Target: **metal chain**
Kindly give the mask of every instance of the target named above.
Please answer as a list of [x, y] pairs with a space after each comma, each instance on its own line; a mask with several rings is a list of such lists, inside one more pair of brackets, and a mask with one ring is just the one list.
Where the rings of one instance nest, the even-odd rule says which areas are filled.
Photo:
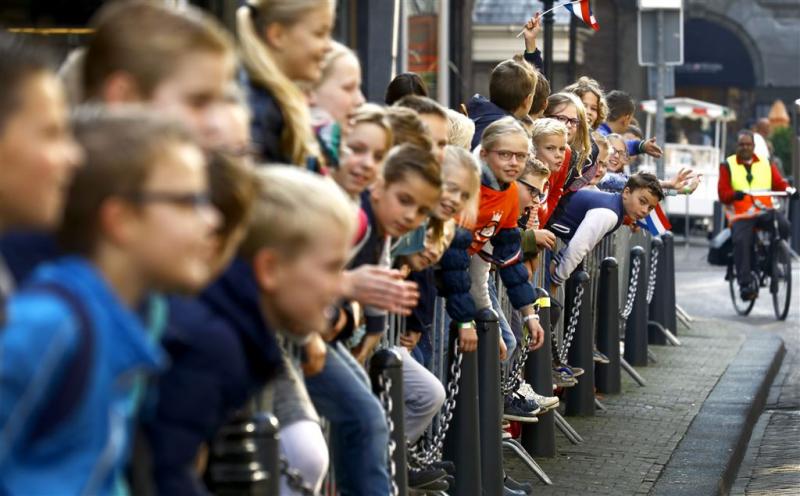
[[433, 427], [433, 437], [430, 441], [424, 437], [416, 444], [408, 449], [409, 457], [414, 464], [420, 467], [428, 467], [433, 463], [441, 460], [444, 443], [456, 405], [456, 398], [460, 390], [461, 367], [463, 359], [463, 354], [459, 348], [458, 338], [454, 340], [454, 359], [450, 367], [450, 377], [446, 388], [447, 396], [442, 410], [439, 414], [436, 422]]
[[520, 386], [522, 382], [522, 369], [527, 360], [530, 350], [531, 335], [529, 331], [525, 335], [519, 347], [519, 352], [512, 363], [508, 376], [505, 380], [502, 381], [501, 388], [502, 395], [506, 396], [516, 391]]
[[638, 287], [640, 267], [641, 265], [641, 258], [637, 256], [632, 259], [632, 267], [629, 284], [627, 295], [626, 302], [623, 308], [620, 312], [620, 316], [622, 320], [623, 326], [632, 311], [635, 298]]
[[571, 314], [564, 339], [559, 350], [559, 359], [562, 364], [566, 364], [567, 354], [575, 334], [580, 314], [580, 309], [584, 292], [584, 284], [579, 284], [576, 289]]
[[392, 488], [391, 496], [398, 496], [399, 490], [396, 480], [396, 466], [393, 456], [396, 449], [396, 443], [393, 438], [394, 428], [394, 423], [391, 416], [393, 409], [393, 402], [390, 395], [392, 384], [391, 378], [383, 374], [379, 374], [378, 380], [380, 391], [380, 399], [384, 408], [389, 435], [388, 452], [388, 459], [390, 472], [391, 490]]
[[288, 486], [295, 491], [304, 496], [313, 496], [316, 494], [313, 488], [305, 482], [299, 470], [290, 467], [287, 459], [282, 454], [279, 459], [279, 466], [280, 472], [287, 480]]
[[659, 249], [657, 245], [653, 245], [651, 248], [651, 253], [650, 268], [649, 273], [647, 294], [646, 301], [648, 305], [649, 305], [653, 297], [656, 284], [657, 271], [657, 267], [659, 254]]

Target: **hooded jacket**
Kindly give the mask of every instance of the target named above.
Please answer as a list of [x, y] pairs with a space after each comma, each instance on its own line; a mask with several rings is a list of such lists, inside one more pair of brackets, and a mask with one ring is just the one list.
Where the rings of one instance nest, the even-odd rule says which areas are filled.
[[[39, 267], [33, 274], [31, 282], [9, 300], [6, 326], [0, 332], [0, 493], [21, 494], [108, 494], [119, 491], [119, 483], [128, 460], [140, 378], [146, 373], [158, 370], [164, 363], [163, 353], [135, 314], [123, 304], [96, 268], [85, 258], [69, 256]], [[79, 398], [72, 410], [45, 434], [36, 435], [37, 420], [44, 414], [56, 392], [73, 386]], [[91, 360], [87, 365], [86, 379], [77, 385], [64, 380], [75, 365], [74, 359], [84, 347], [86, 336], [91, 336]], [[69, 293], [82, 310], [53, 292], [37, 290], [36, 285], [56, 284]], [[85, 313], [86, 321], [79, 316], [78, 312]]]
[[475, 94], [467, 104], [467, 110], [469, 118], [474, 121], [475, 127], [475, 132], [471, 144], [473, 150], [480, 142], [484, 131], [489, 125], [498, 120], [511, 114], [498, 106], [485, 97], [479, 94]]

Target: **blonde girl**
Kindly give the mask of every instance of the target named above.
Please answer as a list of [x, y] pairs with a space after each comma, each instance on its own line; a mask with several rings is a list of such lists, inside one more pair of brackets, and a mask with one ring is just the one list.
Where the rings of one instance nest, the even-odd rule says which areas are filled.
[[311, 128], [307, 98], [295, 82], [314, 85], [321, 78], [324, 59], [331, 48], [330, 35], [334, 20], [332, 0], [249, 0], [237, 13], [237, 32], [242, 60], [249, 80], [250, 102], [253, 113], [253, 140], [262, 161], [282, 162], [305, 166], [318, 155], [318, 148]]
[[552, 95], [548, 99], [548, 104], [543, 116], [558, 120], [565, 124], [568, 130], [568, 143], [571, 150], [572, 164], [584, 164], [591, 153], [590, 131], [587, 121], [584, 105], [578, 97], [571, 93], [560, 92]]
[[365, 102], [365, 98], [360, 89], [362, 80], [360, 63], [356, 54], [348, 47], [333, 40], [331, 50], [325, 58], [322, 68], [322, 75], [320, 79], [311, 91], [312, 105], [324, 111], [340, 126], [342, 134], [346, 135], [352, 128], [352, 120], [359, 107]]
[[390, 123], [383, 108], [373, 104], [364, 104], [356, 111], [351, 122], [352, 130], [346, 135], [339, 166], [331, 171], [331, 176], [336, 182], [353, 200], [358, 201], [359, 195], [371, 185], [379, 175], [384, 158], [392, 146], [393, 135]]
[[562, 91], [568, 93], [572, 93], [578, 96], [584, 105], [589, 127], [593, 130], [597, 129], [606, 119], [608, 112], [608, 106], [605, 100], [604, 93], [599, 83], [595, 79], [584, 76], [574, 83], [564, 88]]

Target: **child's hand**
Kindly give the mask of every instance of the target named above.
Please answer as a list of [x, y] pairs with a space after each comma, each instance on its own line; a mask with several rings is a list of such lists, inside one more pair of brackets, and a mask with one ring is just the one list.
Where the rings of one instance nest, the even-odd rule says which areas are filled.
[[556, 240], [554, 233], [548, 230], [544, 229], [538, 229], [534, 232], [536, 240], [536, 244], [542, 247], [552, 250], [555, 248]]
[[530, 333], [531, 339], [529, 346], [529, 350], [534, 351], [542, 347], [544, 343], [544, 330], [541, 325], [539, 321], [534, 319], [526, 322], [527, 326]]
[[327, 351], [325, 343], [318, 333], [312, 333], [309, 340], [305, 345], [305, 358], [302, 363], [302, 367], [305, 377], [311, 377], [317, 375], [323, 370], [325, 363]]
[[536, 39], [542, 31], [541, 12], [538, 12], [528, 20], [523, 29], [523, 34], [526, 46], [526, 51], [530, 53], [534, 52], [536, 49]]
[[416, 347], [421, 337], [421, 332], [410, 330], [406, 331], [406, 332], [399, 335], [399, 344], [404, 347], [410, 352]]
[[345, 273], [343, 292], [344, 297], [355, 300], [364, 305], [372, 306], [386, 311], [403, 315], [409, 315], [412, 309], [416, 307], [419, 297], [419, 291], [416, 283], [404, 280], [404, 274], [400, 271], [373, 265], [364, 265]]
[[478, 339], [476, 330], [474, 326], [468, 326], [470, 327], [459, 328], [459, 349], [465, 353], [469, 352], [473, 352], [477, 349]]
[[499, 336], [499, 357], [500, 361], [505, 361], [508, 357], [508, 351], [507, 346], [502, 338], [502, 336]]
[[663, 154], [663, 150], [657, 145], [655, 136], [645, 141], [643, 145], [642, 151], [646, 154], [655, 158], [660, 158]]

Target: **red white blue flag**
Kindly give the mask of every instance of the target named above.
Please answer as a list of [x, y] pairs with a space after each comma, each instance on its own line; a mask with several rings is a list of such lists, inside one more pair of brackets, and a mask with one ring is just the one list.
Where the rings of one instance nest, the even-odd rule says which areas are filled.
[[590, 6], [589, 0], [581, 0], [578, 2], [574, 2], [565, 5], [565, 8], [569, 10], [573, 14], [580, 19], [587, 25], [591, 27], [595, 31], [599, 31], [599, 26], [593, 13]]
[[653, 210], [647, 218], [637, 221], [637, 225], [648, 230], [653, 236], [658, 236], [670, 230], [672, 227], [660, 204], [658, 204]]

